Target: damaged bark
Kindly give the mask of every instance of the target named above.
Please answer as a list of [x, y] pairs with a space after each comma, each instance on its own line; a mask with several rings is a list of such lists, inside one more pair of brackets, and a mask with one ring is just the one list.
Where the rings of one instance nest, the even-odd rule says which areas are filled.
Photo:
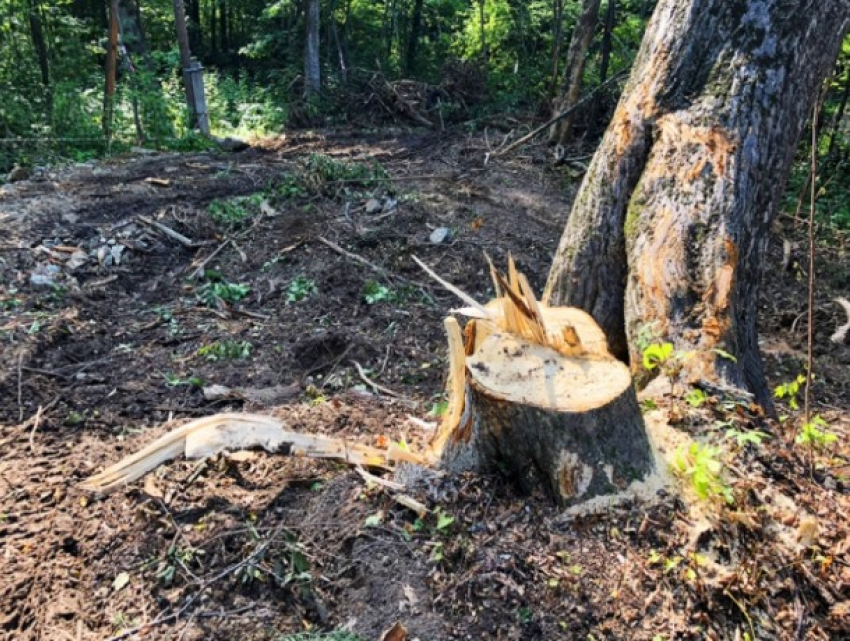
[[631, 362], [636, 373], [642, 360], [635, 339], [649, 327], [687, 356], [679, 373], [684, 382], [709, 381], [749, 390], [769, 411], [772, 406], [759, 355], [757, 337], [758, 286], [763, 273], [770, 224], [778, 206], [800, 136], [821, 83], [834, 62], [850, 13], [850, 6], [843, 0], [825, 0], [807, 5], [805, 12], [793, 0], [752, 0], [744, 3], [721, 0], [661, 0], [650, 22], [629, 83], [579, 191], [552, 268], [543, 299], [549, 304], [576, 306], [589, 312], [604, 330], [615, 356]]

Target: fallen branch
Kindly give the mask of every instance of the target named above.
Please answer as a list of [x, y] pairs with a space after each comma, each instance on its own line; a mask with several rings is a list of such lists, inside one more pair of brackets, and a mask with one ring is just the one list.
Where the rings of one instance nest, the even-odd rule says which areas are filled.
[[362, 257], [346, 250], [335, 243], [318, 235], [317, 239], [334, 251], [351, 260], [365, 266], [374, 271], [381, 274], [389, 279], [397, 279], [423, 289], [428, 289], [427, 285], [405, 278], [369, 261]]
[[215, 455], [223, 451], [241, 450], [260, 447], [271, 453], [320, 459], [329, 459], [365, 467], [392, 469], [397, 461], [404, 461], [423, 464], [424, 458], [392, 444], [388, 448], [382, 449], [347, 442], [342, 439], [322, 435], [304, 434], [285, 430], [282, 421], [265, 415], [225, 413], [195, 420], [161, 437], [142, 450], [86, 480], [82, 485], [83, 489], [104, 493], [112, 492], [136, 480], [160, 465], [182, 454], [191, 459], [200, 459]]
[[202, 261], [189, 277], [190, 281], [199, 278], [205, 267], [227, 246], [232, 242], [230, 238], [221, 243], [212, 254]]
[[139, 220], [143, 223], [153, 227], [174, 240], [189, 248], [194, 248], [200, 246], [196, 242], [157, 221], [155, 221], [145, 216], [139, 216]]
[[366, 375], [364, 370], [358, 362], [352, 360], [352, 362], [356, 368], [360, 378], [376, 392], [380, 392], [392, 397], [401, 398], [400, 394], [375, 382]]
[[612, 77], [597, 87], [587, 95], [572, 106], [558, 114], [526, 135], [512, 143], [503, 149], [495, 151], [493, 155], [498, 156], [504, 155], [532, 139], [555, 123], [563, 119], [592, 101], [592, 100], [600, 91], [624, 77], [625, 71]]

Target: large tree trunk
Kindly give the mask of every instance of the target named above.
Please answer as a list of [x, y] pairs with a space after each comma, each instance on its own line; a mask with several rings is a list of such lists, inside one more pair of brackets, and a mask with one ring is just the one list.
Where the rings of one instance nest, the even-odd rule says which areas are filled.
[[416, 68], [418, 43], [420, 35], [423, 7], [423, 0], [415, 0], [412, 12], [411, 23], [405, 61], [405, 74], [409, 76], [415, 74]]
[[796, 0], [661, 0], [650, 22], [624, 95], [580, 188], [549, 277], [544, 299], [550, 304], [577, 306], [591, 313], [608, 337], [615, 355], [630, 358], [636, 371], [642, 361], [635, 338], [650, 325], [682, 353], [694, 352], [682, 360], [681, 376], [686, 381], [718, 382], [750, 390], [763, 405], [771, 409], [757, 344], [758, 290], [771, 221], [779, 203], [798, 140], [821, 84], [835, 59], [850, 11], [847, 0], [820, 0], [801, 9]]
[[305, 58], [304, 62], [305, 88], [305, 95], [309, 97], [319, 93], [321, 87], [319, 30], [320, 26], [320, 0], [308, 0], [307, 5]]
[[[581, 13], [572, 35], [565, 68], [566, 72], [561, 95], [555, 106], [555, 114], [565, 111], [577, 103], [581, 93], [583, 76], [587, 52], [592, 41], [595, 28], [601, 0], [583, 0]], [[562, 145], [567, 143], [571, 137], [574, 115], [570, 115], [560, 120], [553, 125], [550, 131], [550, 141]]]

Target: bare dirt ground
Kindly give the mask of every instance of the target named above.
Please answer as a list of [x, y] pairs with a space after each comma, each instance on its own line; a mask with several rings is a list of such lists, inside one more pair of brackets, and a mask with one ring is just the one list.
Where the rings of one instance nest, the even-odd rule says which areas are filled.
[[[430, 436], [420, 423], [441, 400], [445, 355], [442, 318], [458, 302], [430, 283], [410, 258], [415, 254], [480, 301], [490, 298], [484, 251], [503, 264], [510, 250], [537, 289], [542, 286], [580, 174], [575, 167], [553, 169], [538, 146], [486, 165], [487, 138], [386, 129], [373, 133], [338, 131], [300, 134], [237, 154], [140, 155], [53, 172], [43, 179], [4, 186], [0, 194], [0, 637], [7, 639], [287, 639], [290, 634], [337, 630], [335, 639], [373, 639], [398, 620], [418, 639], [848, 639], [850, 576], [848, 420], [850, 349], [827, 338], [843, 317], [830, 298], [850, 289], [845, 237], [823, 234], [814, 398], [838, 443], [816, 450], [793, 445], [793, 418], [780, 426], [744, 403], [711, 396], [698, 407], [659, 398], [660, 411], [685, 432], [761, 431], [770, 438], [760, 445], [727, 441], [734, 506], [695, 509], [672, 492], [570, 519], [539, 496], [520, 496], [500, 478], [451, 478], [421, 483], [416, 496], [436, 511], [423, 520], [343, 466], [257, 454], [169, 464], [147, 479], [103, 499], [79, 491], [76, 483], [165, 432], [164, 424], [233, 409], [275, 413], [296, 430], [332, 434], [372, 444], [401, 439], [418, 448]], [[775, 385], [803, 372], [805, 352], [805, 279], [794, 265], [788, 271], [772, 268], [762, 299], [765, 363]], [[791, 224], [777, 233], [772, 258], [781, 263], [781, 239], [801, 240]], [[359, 375], [355, 363], [396, 397], [377, 390]], [[428, 238], [442, 227], [449, 235], [437, 245]], [[213, 398], [212, 384], [237, 390]]]

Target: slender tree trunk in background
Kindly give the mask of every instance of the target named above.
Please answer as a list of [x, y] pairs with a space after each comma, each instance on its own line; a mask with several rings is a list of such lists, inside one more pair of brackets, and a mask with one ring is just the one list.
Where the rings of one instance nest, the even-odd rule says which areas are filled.
[[485, 0], [479, 0], [479, 18], [480, 42], [482, 61], [486, 72], [489, 67], [489, 57], [488, 44], [486, 34], [486, 25]]
[[320, 0], [307, 0], [306, 39], [304, 68], [305, 82], [305, 96], [310, 97], [319, 94], [321, 87], [319, 30], [320, 26]]
[[563, 0], [554, 0], [553, 5], [553, 42], [552, 65], [552, 73], [549, 90], [549, 95], [550, 101], [554, 96], [558, 84], [559, 72], [559, 67], [563, 34]]
[[36, 0], [30, 0], [29, 4], [28, 17], [32, 42], [38, 59], [42, 83], [47, 90], [50, 91], [50, 72], [49, 55], [40, 14], [40, 6]]
[[[600, 85], [604, 83], [608, 78], [608, 74], [610, 65], [610, 58], [613, 41], [613, 32], [616, 22], [616, 0], [608, 0], [605, 22], [601, 44], [599, 77]], [[599, 129], [600, 113], [604, 92], [600, 91], [595, 96], [589, 109], [588, 123], [589, 123], [587, 134], [589, 138], [594, 139], [597, 135]]]
[[[577, 22], [572, 35], [565, 66], [566, 71], [561, 94], [555, 105], [554, 115], [565, 111], [577, 103], [580, 97], [582, 86], [583, 74], [588, 50], [592, 41], [597, 20], [601, 0], [583, 0], [581, 14]], [[553, 125], [550, 131], [550, 141], [563, 145], [570, 141], [575, 114], [562, 119]]]
[[227, 53], [230, 47], [229, 43], [229, 39], [227, 11], [227, 5], [226, 0], [219, 0], [218, 7], [220, 46], [220, 51], [223, 53]]
[[112, 133], [114, 106], [118, 52], [118, 0], [110, 0], [108, 13], [109, 26], [106, 63], [105, 68], [105, 82], [103, 128], [105, 137], [109, 139]]
[[193, 88], [190, 76], [187, 71], [191, 64], [191, 53], [187, 28], [185, 12], [183, 0], [173, 0], [173, 4], [175, 19], [175, 24], [180, 55], [181, 65], [181, 76], [183, 79], [190, 124], [191, 129], [197, 128], [198, 124], [198, 120]]
[[415, 74], [416, 68], [417, 49], [420, 36], [423, 6], [423, 0], [415, 0], [412, 14], [405, 64], [405, 74], [409, 76]]
[[827, 159], [832, 159], [836, 148], [836, 143], [841, 125], [843, 120], [850, 94], [850, 69], [844, 69], [845, 76], [844, 85], [840, 104], [833, 121], [831, 129], [829, 146], [827, 152]]
[[333, 43], [337, 58], [341, 80], [343, 84], [348, 84], [348, 79], [347, 64], [343, 46], [341, 42], [337, 21], [336, 14], [337, 3], [335, 2], [329, 11], [328, 18], [330, 37]]
[[216, 1], [212, 0], [209, 5], [208, 18], [210, 34], [211, 51], [215, 55], [218, 51], [217, 26], [216, 13]]
[[198, 52], [202, 46], [202, 34], [201, 23], [200, 0], [188, 0], [186, 4], [186, 8], [188, 19], [187, 29], [188, 27], [190, 49]]
[[614, 353], [631, 361], [633, 372], [640, 370], [641, 356], [636, 338], [649, 326], [686, 356], [677, 377], [687, 383], [702, 380], [749, 390], [768, 410], [772, 410], [757, 343], [758, 288], [763, 269], [770, 225], [779, 204], [798, 142], [822, 82], [834, 63], [850, 13], [846, 0], [819, 0], [800, 13], [797, 0], [660, 0], [646, 33], [625, 92], [581, 186], [549, 276], [545, 295], [549, 305], [573, 305], [590, 312], [606, 333]]

